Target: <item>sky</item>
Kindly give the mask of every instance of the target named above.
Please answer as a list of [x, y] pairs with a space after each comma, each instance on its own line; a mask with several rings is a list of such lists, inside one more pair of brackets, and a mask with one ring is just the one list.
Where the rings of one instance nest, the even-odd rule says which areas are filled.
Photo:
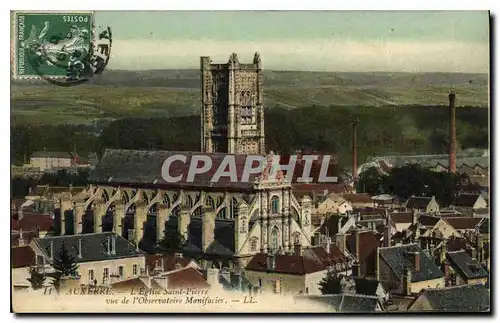
[[199, 56], [210, 56], [214, 63], [226, 63], [231, 53], [236, 52], [241, 63], [250, 63], [256, 50], [260, 53], [264, 69], [281, 70], [369, 72], [383, 71], [398, 72], [448, 72], [487, 73], [489, 69], [489, 13], [485, 11], [119, 11], [100, 11], [95, 14], [96, 26], [109, 26], [113, 34], [112, 56], [108, 68], [134, 70], [199, 68]]

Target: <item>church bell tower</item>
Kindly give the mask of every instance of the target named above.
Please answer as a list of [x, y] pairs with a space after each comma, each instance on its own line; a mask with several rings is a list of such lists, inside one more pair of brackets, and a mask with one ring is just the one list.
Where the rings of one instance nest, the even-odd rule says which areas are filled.
[[232, 53], [227, 64], [212, 64], [210, 57], [201, 57], [201, 88], [202, 92], [201, 113], [201, 151], [209, 153], [250, 154], [265, 155], [264, 115], [263, 100], [263, 79], [260, 55], [256, 52], [252, 64], [240, 64], [236, 53]]

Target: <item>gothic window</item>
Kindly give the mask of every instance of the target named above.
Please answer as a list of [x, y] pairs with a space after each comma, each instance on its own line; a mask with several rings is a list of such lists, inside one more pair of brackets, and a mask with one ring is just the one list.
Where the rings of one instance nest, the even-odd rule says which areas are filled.
[[147, 203], [149, 202], [148, 195], [147, 196], [146, 192], [143, 192], [142, 196], [142, 200], [146, 202]]
[[156, 216], [158, 212], [158, 204], [155, 203], [155, 204], [151, 206], [151, 207], [148, 211], [148, 215], [151, 216]]
[[226, 218], [226, 208], [224, 207], [222, 208], [221, 208], [217, 215], [217, 218], [224, 219]]
[[292, 240], [294, 244], [295, 245], [299, 245], [300, 243], [300, 233], [296, 232], [292, 234]]
[[271, 250], [275, 251], [279, 249], [279, 231], [277, 227], [274, 227], [271, 232], [271, 241], [270, 246], [271, 244]]
[[240, 229], [240, 233], [246, 233], [247, 231], [247, 221], [245, 217], [244, 216], [241, 220]]
[[271, 200], [271, 212], [274, 214], [279, 213], [279, 198], [277, 196], [273, 196]]
[[178, 204], [172, 211], [171, 215], [176, 217], [179, 216], [180, 212], [180, 208]]
[[256, 252], [258, 247], [258, 239], [255, 237], [250, 240], [250, 251], [252, 252]]
[[202, 207], [200, 206], [201, 207], [197, 207], [195, 211], [193, 212], [192, 216], [197, 217], [201, 217], [202, 215]]
[[163, 200], [164, 205], [168, 208], [170, 207], [170, 200], [168, 194], [165, 194]]
[[236, 199], [236, 198], [233, 197], [231, 200], [230, 209], [230, 218], [235, 218], [238, 214], [238, 203]]
[[193, 206], [193, 199], [191, 198], [192, 197], [188, 195], [187, 198], [187, 206], [190, 208], [194, 207]]
[[211, 196], [207, 196], [205, 203], [205, 205], [206, 207], [211, 209], [215, 209], [215, 204], [214, 200]]

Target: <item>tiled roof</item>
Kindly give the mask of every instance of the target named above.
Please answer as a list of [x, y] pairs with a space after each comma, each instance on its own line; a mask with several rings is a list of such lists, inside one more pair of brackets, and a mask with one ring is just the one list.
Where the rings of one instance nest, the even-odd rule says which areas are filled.
[[418, 220], [421, 225], [431, 227], [435, 225], [440, 219], [440, 217], [433, 216], [424, 214], [420, 214], [422, 215], [419, 215]]
[[372, 203], [374, 202], [371, 197], [370, 195], [363, 193], [358, 193], [354, 194], [344, 194], [343, 197], [348, 201], [351, 203]]
[[354, 278], [356, 294], [363, 295], [365, 295], [376, 296], [377, 289], [379, 285], [379, 281], [378, 281], [374, 279], [358, 278]]
[[[29, 232], [24, 232], [22, 233], [24, 242], [24, 244], [29, 244], [34, 238], [38, 238], [39, 236], [38, 232], [36, 231], [27, 231]], [[17, 246], [19, 245], [20, 233], [19, 231], [12, 231], [11, 234], [11, 246]]]
[[[41, 239], [37, 238], [33, 240], [47, 256], [48, 255], [52, 241], [54, 256], [58, 256], [59, 251], [63, 243], [64, 242], [69, 254], [73, 256], [78, 263], [94, 261], [99, 261], [124, 258], [141, 256], [144, 254], [136, 250], [134, 246], [128, 241], [116, 233], [107, 232], [103, 233], [97, 233], [74, 235], [68, 236], [46, 237]], [[107, 250], [108, 239], [113, 237], [116, 237], [116, 249], [115, 253], [108, 253]], [[78, 242], [81, 238], [82, 256], [78, 258]]]
[[338, 233], [338, 222], [340, 218], [341, 224], [343, 227], [345, 224], [349, 219], [347, 216], [333, 215], [331, 215], [326, 218], [324, 222], [319, 229], [320, 233], [321, 233], [326, 235], [327, 231], [329, 235], [332, 236]]
[[168, 289], [193, 288], [206, 289], [210, 288], [210, 284], [206, 280], [202, 273], [200, 273], [197, 269], [190, 267], [185, 268], [177, 271], [170, 272], [167, 274], [161, 276], [163, 277], [167, 276], [167, 285]]
[[452, 203], [452, 205], [460, 207], [473, 207], [477, 200], [480, 196], [480, 194], [467, 194], [461, 193]]
[[458, 238], [454, 237], [446, 241], [446, 247], [447, 251], [451, 251], [466, 250], [468, 247], [468, 240], [463, 238]]
[[35, 214], [27, 214], [23, 213], [23, 217], [19, 220], [15, 221], [12, 221], [11, 229], [16, 230], [30, 231], [39, 229], [41, 232], [45, 232], [52, 231], [54, 227], [54, 220], [49, 215], [41, 214], [33, 213]]
[[389, 213], [390, 219], [393, 223], [412, 223], [413, 217], [413, 216], [412, 212], [399, 212], [395, 213]]
[[191, 262], [191, 258], [181, 257], [177, 257], [169, 255], [146, 255], [146, 264], [149, 270], [149, 272], [153, 272], [156, 267], [161, 264], [163, 258], [163, 270], [166, 272], [171, 271], [177, 269], [177, 263], [183, 268], [187, 266]]
[[456, 286], [438, 289], [426, 289], [421, 293], [420, 297], [424, 297], [429, 301], [430, 305], [434, 311], [445, 312], [484, 312], [490, 310], [490, 291], [482, 285], [462, 285], [460, 286]]
[[[206, 251], [205, 254], [226, 255], [233, 255], [235, 251], [234, 236], [234, 221], [229, 220], [215, 219], [214, 240]], [[196, 218], [190, 218], [190, 223], [188, 227], [188, 239], [187, 246], [183, 249], [187, 252], [198, 253], [202, 253], [202, 219]], [[172, 230], [177, 230], [178, 224], [178, 217], [172, 215], [167, 222], [167, 226]]]
[[331, 245], [330, 243], [329, 254], [325, 248], [321, 246], [313, 247], [303, 252], [305, 256], [307, 252], [312, 251], [315, 255], [317, 257], [322, 261], [325, 266], [328, 266], [348, 261], [348, 259], [336, 245], [332, 243]]
[[458, 271], [461, 276], [466, 279], [485, 278], [489, 277], [488, 273], [481, 265], [477, 260], [471, 258], [471, 257], [464, 249], [459, 251], [448, 252], [446, 256], [453, 268]]
[[[440, 269], [436, 266], [432, 260], [431, 261], [417, 244], [408, 244], [406, 245], [396, 246], [392, 247], [380, 248], [379, 253], [380, 257], [387, 263], [397, 277], [401, 279], [404, 277], [406, 268], [410, 269], [412, 276], [411, 282], [417, 282], [430, 280], [439, 278], [444, 276]], [[407, 252], [419, 252], [420, 256], [420, 270], [416, 271], [411, 261], [408, 256]]]
[[313, 301], [325, 304], [332, 308], [335, 312], [356, 313], [362, 313], [375, 312], [379, 303], [379, 301], [377, 297], [362, 295], [353, 295], [335, 294], [330, 295], [323, 295], [299, 296], [295, 298], [298, 300], [302, 299], [306, 300]]
[[[359, 261], [364, 262], [369, 256], [373, 254], [380, 245], [380, 242], [375, 234], [371, 231], [359, 232], [360, 253], [360, 257]], [[356, 234], [352, 233], [347, 236], [347, 248], [351, 254], [355, 255], [356, 250], [355, 249], [355, 244]]]
[[252, 257], [245, 270], [256, 271], [273, 272], [294, 275], [303, 275], [325, 270], [326, 268], [322, 261], [316, 257], [311, 257], [292, 255], [275, 255], [275, 265], [274, 269], [269, 268], [266, 254], [259, 253]]
[[71, 158], [71, 154], [67, 152], [49, 151], [36, 151], [31, 154], [31, 157], [34, 158], [66, 158], [70, 159]]
[[457, 230], [472, 229], [479, 225], [483, 218], [479, 217], [448, 217], [444, 219], [444, 220], [448, 222], [451, 226]]
[[480, 233], [482, 234], [486, 234], [490, 233], [490, 222], [488, 218], [486, 218], [481, 224], [479, 230]]
[[[232, 182], [229, 177], [221, 177], [215, 184], [210, 181], [224, 158], [230, 154], [218, 153], [208, 153], [190, 152], [134, 150], [116, 149], [107, 149], [104, 154], [100, 162], [92, 172], [89, 177], [88, 181], [92, 183], [127, 184], [155, 186], [184, 187], [210, 188], [208, 187], [220, 188], [250, 189], [254, 186], [253, 181], [261, 174], [250, 174], [249, 181], [245, 182], [240, 181]], [[211, 156], [212, 166], [210, 170], [202, 174], [197, 174], [193, 182], [187, 182], [187, 176], [190, 165], [191, 159], [195, 155]], [[180, 155], [186, 156], [186, 162], [177, 161], [173, 162], [170, 168], [170, 176], [175, 177], [182, 174], [182, 178], [179, 182], [173, 183], [168, 183], [162, 178], [161, 171], [164, 162], [169, 156]], [[240, 179], [245, 165], [246, 155], [231, 155], [235, 157], [236, 170], [238, 179]]]
[[143, 289], [152, 288], [158, 290], [164, 289], [153, 279], [152, 278], [150, 282], [150, 286], [144, 281], [150, 279], [150, 277], [143, 278], [135, 277], [137, 278], [133, 278], [121, 281], [115, 282], [110, 284], [112, 289], [115, 290], [125, 291], [129, 291], [132, 289], [138, 290], [142, 288]]
[[34, 252], [31, 247], [26, 245], [27, 246], [15, 247], [11, 248], [12, 252], [12, 268], [20, 268], [35, 265], [36, 261], [36, 256]]
[[431, 201], [431, 197], [421, 197], [411, 196], [407, 202], [406, 207], [409, 208], [422, 209], [426, 208], [430, 201]]

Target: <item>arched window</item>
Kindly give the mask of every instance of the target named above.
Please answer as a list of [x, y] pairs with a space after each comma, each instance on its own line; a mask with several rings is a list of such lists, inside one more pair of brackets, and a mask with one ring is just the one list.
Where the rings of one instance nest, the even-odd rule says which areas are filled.
[[180, 208], [178, 204], [172, 211], [171, 215], [175, 217], [179, 216], [180, 214]]
[[188, 195], [187, 198], [187, 206], [190, 208], [194, 207], [193, 206], [193, 199], [191, 198], [192, 197]]
[[192, 215], [194, 217], [201, 217], [203, 212], [202, 207], [203, 206], [200, 206], [196, 208]]
[[230, 207], [230, 217], [231, 219], [237, 217], [238, 213], [238, 202], [234, 196], [231, 200]]
[[240, 227], [240, 233], [246, 233], [247, 231], [247, 221], [245, 217], [244, 216], [241, 220]]
[[148, 196], [145, 191], [144, 193], [143, 191], [142, 196], [142, 200], [146, 202], [147, 204], [149, 201]]
[[205, 206], [210, 209], [215, 209], [215, 203], [214, 199], [210, 196], [208, 196], [206, 197]]
[[279, 198], [277, 196], [273, 196], [271, 200], [271, 212], [275, 214], [278, 213], [279, 213]]
[[164, 194], [163, 202], [167, 208], [170, 208], [170, 200], [168, 194]]
[[272, 251], [277, 251], [279, 248], [279, 231], [277, 227], [274, 227], [271, 232], [271, 241], [270, 246]]
[[158, 204], [156, 203], [151, 206], [151, 207], [148, 211], [148, 215], [152, 216], [156, 216], [158, 212]]
[[222, 207], [224, 208], [221, 208], [217, 215], [217, 218], [221, 219], [225, 219], [226, 217], [226, 207]]

